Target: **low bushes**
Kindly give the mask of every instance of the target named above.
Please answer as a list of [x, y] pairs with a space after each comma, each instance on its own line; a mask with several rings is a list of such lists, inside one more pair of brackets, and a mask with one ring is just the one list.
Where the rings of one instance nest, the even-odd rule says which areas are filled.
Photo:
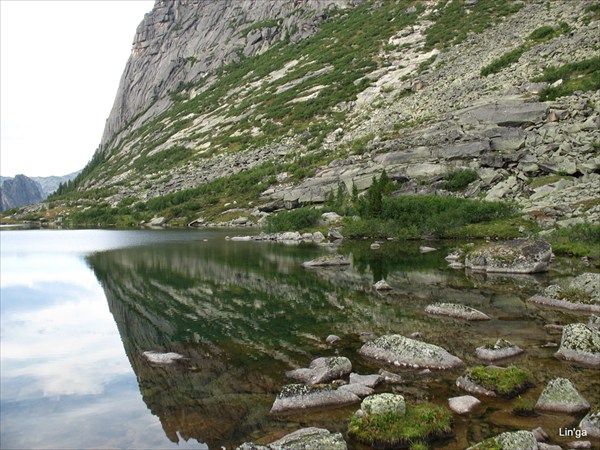
[[321, 211], [311, 208], [301, 208], [289, 211], [282, 211], [278, 213], [270, 215], [267, 219], [266, 230], [268, 232], [274, 232], [297, 231], [304, 230], [316, 226], [321, 215]]

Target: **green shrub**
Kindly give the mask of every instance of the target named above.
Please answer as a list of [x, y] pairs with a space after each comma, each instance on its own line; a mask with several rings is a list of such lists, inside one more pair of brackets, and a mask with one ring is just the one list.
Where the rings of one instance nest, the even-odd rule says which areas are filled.
[[538, 28], [531, 33], [527, 38], [532, 41], [541, 42], [549, 39], [553, 37], [557, 34], [557, 30], [556, 30], [551, 26], [546, 25]]
[[449, 191], [459, 191], [463, 190], [472, 182], [478, 179], [477, 172], [471, 169], [460, 169], [462, 170], [457, 170], [450, 173], [444, 177], [445, 183], [444, 188]]
[[533, 79], [533, 81], [539, 82], [543, 81], [553, 83], [562, 79], [563, 83], [559, 86], [546, 88], [540, 94], [540, 101], [554, 100], [560, 97], [570, 95], [577, 90], [584, 91], [596, 90], [600, 89], [600, 56], [592, 58], [572, 63], [565, 64], [557, 67], [550, 67], [544, 70], [543, 75]]
[[266, 232], [301, 231], [316, 226], [321, 216], [321, 211], [311, 208], [300, 208], [289, 211], [282, 211], [268, 216], [266, 226]]
[[595, 224], [587, 222], [559, 229], [553, 232], [548, 239], [552, 246], [554, 253], [558, 255], [587, 256], [596, 259], [600, 259], [600, 224]]
[[505, 53], [498, 58], [494, 60], [489, 64], [482, 68], [480, 72], [481, 76], [487, 76], [498, 72], [502, 69], [518, 61], [521, 56], [529, 47], [522, 45], [510, 51]]

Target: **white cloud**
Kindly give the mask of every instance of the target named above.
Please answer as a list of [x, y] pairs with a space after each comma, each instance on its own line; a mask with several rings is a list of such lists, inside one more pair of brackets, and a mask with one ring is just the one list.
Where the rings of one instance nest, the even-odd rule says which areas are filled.
[[83, 167], [99, 144], [105, 121], [109, 114], [117, 89], [119, 80], [130, 52], [135, 31], [144, 14], [152, 9], [153, 0], [117, 1], [4, 1], [0, 1], [1, 108], [1, 173], [5, 176], [12, 176], [18, 173], [34, 176], [63, 175]]

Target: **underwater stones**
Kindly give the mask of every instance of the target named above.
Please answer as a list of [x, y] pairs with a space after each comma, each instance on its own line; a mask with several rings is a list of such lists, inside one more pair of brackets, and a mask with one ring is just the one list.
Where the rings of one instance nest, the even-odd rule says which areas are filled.
[[600, 368], [600, 332], [596, 329], [580, 323], [565, 325], [563, 330], [560, 347], [555, 354], [557, 358], [581, 363], [596, 368]]
[[345, 266], [350, 265], [350, 262], [346, 256], [337, 254], [335, 255], [327, 255], [308, 261], [302, 263], [303, 267], [311, 268], [312, 267], [326, 267]]
[[536, 409], [546, 411], [569, 413], [573, 413], [586, 411], [590, 409], [590, 405], [581, 395], [571, 381], [565, 378], [555, 378], [548, 383], [541, 394], [535, 406]]
[[450, 303], [434, 303], [427, 306], [425, 310], [428, 314], [442, 315], [471, 321], [490, 320], [490, 317], [482, 312], [470, 307], [458, 304]]
[[444, 349], [435, 345], [404, 337], [400, 335], [395, 334], [393, 335], [385, 335], [378, 338], [363, 345], [359, 351], [362, 357], [390, 364], [415, 368], [446, 369], [454, 368], [463, 364], [462, 360], [451, 354]]
[[518, 355], [524, 351], [519, 347], [504, 339], [498, 339], [493, 346], [483, 346], [476, 348], [476, 354], [478, 358], [487, 361], [494, 361]]
[[335, 379], [347, 376], [352, 371], [352, 365], [349, 359], [345, 357], [321, 357], [312, 361], [309, 368], [303, 368], [290, 371], [285, 375], [296, 380], [301, 381], [307, 384], [320, 384], [329, 382]]
[[332, 433], [328, 430], [314, 427], [309, 427], [295, 431], [270, 444], [264, 446], [251, 443], [245, 443], [238, 447], [237, 450], [282, 450], [286, 449], [309, 450], [347, 450], [347, 445], [340, 433]]
[[492, 438], [490, 438], [473, 446], [468, 448], [467, 450], [492, 449], [490, 448], [501, 450], [538, 450], [538, 444], [532, 431], [520, 430], [518, 431], [502, 433]]
[[454, 397], [448, 399], [449, 406], [452, 411], [458, 414], [465, 414], [470, 412], [477, 407], [481, 403], [478, 399], [474, 397], [469, 395]]
[[600, 313], [600, 274], [594, 273], [583, 273], [572, 280], [566, 288], [556, 285], [550, 285], [543, 291], [541, 295], [535, 295], [527, 300], [530, 302], [568, 310], [585, 311]]
[[361, 403], [361, 410], [367, 414], [374, 414], [383, 415], [391, 412], [400, 415], [404, 415], [406, 411], [406, 406], [404, 398], [402, 395], [389, 393], [383, 393], [370, 396], [364, 399]]
[[272, 414], [287, 414], [302, 411], [318, 409], [325, 409], [346, 406], [351, 404], [360, 402], [360, 398], [348, 390], [336, 389], [328, 385], [307, 386], [302, 384], [285, 385], [277, 396], [270, 412]]
[[533, 273], [547, 271], [552, 254], [552, 249], [550, 244], [544, 240], [521, 238], [499, 243], [492, 243], [471, 251], [466, 255], [465, 262], [465, 266], [475, 271], [495, 272], [504, 273]]
[[169, 352], [163, 353], [151, 351], [144, 351], [143, 355], [150, 363], [164, 365], [171, 365], [181, 360], [185, 359], [183, 355], [173, 352]]
[[583, 431], [584, 429], [589, 437], [600, 438], [600, 411], [596, 411], [594, 412], [590, 412], [583, 418], [579, 424], [578, 428]]

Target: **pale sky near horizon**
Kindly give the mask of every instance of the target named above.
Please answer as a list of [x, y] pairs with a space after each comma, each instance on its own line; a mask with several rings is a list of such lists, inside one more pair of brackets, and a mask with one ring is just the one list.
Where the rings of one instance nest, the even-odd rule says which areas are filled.
[[152, 9], [155, 0], [74, 0], [66, 1], [44, 0], [40, 1], [0, 0], [0, 136], [0, 176], [13, 176], [17, 174], [32, 176], [65, 175], [80, 169], [90, 160], [100, 141], [106, 120], [112, 107], [120, 78], [130, 53], [135, 32], [144, 15]]

